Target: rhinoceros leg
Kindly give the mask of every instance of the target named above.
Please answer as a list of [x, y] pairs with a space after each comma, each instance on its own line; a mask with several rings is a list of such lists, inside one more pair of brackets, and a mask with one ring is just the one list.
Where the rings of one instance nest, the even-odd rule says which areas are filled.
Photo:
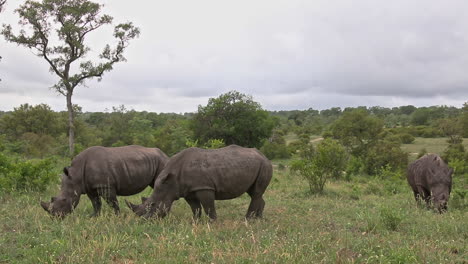
[[425, 188], [421, 186], [417, 186], [418, 193], [421, 198], [425, 201], [427, 209], [428, 208], [430, 207], [431, 200], [431, 196], [430, 192], [425, 189]]
[[98, 194], [96, 193], [89, 193], [87, 194], [92, 203], [94, 209], [94, 213], [92, 214], [93, 218], [94, 216], [98, 216], [100, 212], [101, 208], [102, 205], [101, 200]]
[[205, 212], [211, 220], [216, 220], [217, 216], [215, 206], [215, 195], [214, 191], [208, 190], [199, 190], [201, 191], [197, 191], [195, 195], [196, 197], [200, 202]]
[[201, 216], [201, 204], [199, 200], [193, 197], [186, 197], [185, 199], [190, 206], [193, 213], [194, 220], [195, 219], [199, 219]]
[[117, 215], [118, 215], [120, 211], [119, 207], [116, 193], [114, 189], [112, 188], [103, 188], [99, 190], [99, 194], [104, 198], [108, 205], [112, 207], [114, 209], [114, 213]]
[[263, 215], [263, 210], [265, 205], [265, 201], [263, 200], [262, 196], [251, 195], [249, 194], [251, 197], [251, 202], [247, 211], [246, 217], [247, 219], [254, 218], [261, 218]]

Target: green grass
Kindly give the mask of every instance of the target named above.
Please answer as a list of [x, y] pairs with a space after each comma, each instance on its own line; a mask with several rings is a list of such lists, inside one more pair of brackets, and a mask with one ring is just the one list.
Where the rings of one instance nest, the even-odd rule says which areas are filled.
[[[289, 175], [288, 171], [275, 169], [274, 177], [265, 195], [266, 205], [263, 220], [246, 222], [243, 218], [250, 200], [246, 195], [234, 200], [216, 202], [218, 217], [217, 222], [211, 223], [204, 217], [198, 224], [192, 221], [189, 207], [184, 200], [177, 201], [168, 217], [161, 220], [145, 220], [137, 217], [123, 204], [123, 197], [119, 197], [122, 211], [121, 216], [114, 216], [109, 206], [104, 205], [102, 217], [90, 218], [92, 208], [88, 198], [84, 195], [75, 212], [61, 221], [50, 218], [38, 204], [41, 199], [46, 200], [58, 191], [58, 186], [51, 187], [46, 193], [6, 194], [0, 195], [0, 263], [466, 263], [468, 259], [467, 243], [468, 237], [467, 210], [453, 208], [443, 216], [416, 206], [409, 188], [403, 180], [388, 187], [385, 181], [358, 178], [352, 182], [333, 181], [325, 187], [325, 193], [321, 195], [308, 195], [307, 184], [300, 179]], [[150, 194], [150, 188], [142, 194], [127, 198], [133, 202], [138, 202], [140, 196]]]
[[[420, 151], [424, 148], [426, 149], [428, 153], [436, 153], [440, 155], [444, 152], [448, 145], [447, 140], [449, 138], [426, 138], [416, 137], [415, 141], [411, 144], [403, 144], [401, 148], [405, 151], [409, 153], [411, 159], [415, 159]], [[463, 139], [463, 144], [466, 150], [468, 150], [468, 138]]]
[[[297, 134], [293, 133], [290, 133], [284, 136], [287, 145], [292, 142], [295, 141], [299, 140], [299, 138]], [[313, 143], [318, 143], [322, 137], [319, 135], [309, 135], [310, 137], [310, 141]]]

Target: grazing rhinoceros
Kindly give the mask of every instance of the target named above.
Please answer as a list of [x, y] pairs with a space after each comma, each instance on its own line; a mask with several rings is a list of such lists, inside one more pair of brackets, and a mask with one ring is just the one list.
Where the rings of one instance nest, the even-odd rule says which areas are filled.
[[415, 161], [409, 165], [407, 173], [407, 180], [413, 191], [416, 200], [419, 204], [421, 198], [425, 201], [428, 207], [430, 206], [431, 200], [437, 210], [441, 213], [447, 210], [447, 204], [450, 195], [452, 183], [452, 177], [453, 169], [450, 169], [438, 155], [434, 154], [428, 154]]
[[132, 146], [116, 147], [104, 147], [96, 146], [86, 149], [74, 158], [70, 167], [65, 167], [61, 185], [61, 193], [56, 197], [52, 197], [50, 203], [41, 202], [41, 205], [46, 211], [55, 216], [64, 216], [70, 213], [78, 205], [81, 194], [87, 194], [91, 201], [94, 208], [94, 215], [98, 215], [101, 208], [101, 201], [100, 197], [103, 197], [109, 205], [113, 207], [116, 214], [120, 213], [117, 199], [117, 195], [127, 196], [136, 194], [142, 191], [148, 186], [153, 187], [156, 177], [162, 170], [168, 159], [167, 155], [157, 148], [149, 148], [133, 145]]
[[135, 205], [127, 202], [128, 206], [139, 216], [150, 217], [156, 213], [156, 217], [164, 217], [170, 210], [173, 201], [183, 197], [191, 207], [194, 217], [198, 219], [201, 215], [201, 206], [212, 221], [216, 219], [215, 200], [224, 200], [236, 198], [246, 192], [250, 195], [251, 200], [246, 217], [262, 217], [265, 202], [262, 197], [272, 177], [272, 166], [270, 161], [256, 149], [247, 148], [232, 145], [221, 149], [210, 150], [191, 148], [182, 151], [170, 159], [156, 181], [152, 195], [148, 198], [142, 198], [143, 204]]

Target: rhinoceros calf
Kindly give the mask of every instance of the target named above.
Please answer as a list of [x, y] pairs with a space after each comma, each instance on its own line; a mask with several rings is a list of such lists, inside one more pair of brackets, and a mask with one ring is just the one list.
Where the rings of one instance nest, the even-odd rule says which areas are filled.
[[262, 197], [272, 177], [272, 166], [270, 161], [256, 149], [246, 148], [233, 145], [224, 148], [213, 150], [208, 150], [196, 148], [190, 148], [180, 152], [170, 159], [156, 181], [152, 195], [148, 198], [142, 198], [143, 204], [135, 205], [127, 202], [128, 206], [139, 216], [150, 217], [156, 213], [156, 217], [164, 217], [169, 211], [174, 200], [184, 197], [191, 208], [195, 219], [200, 217], [202, 205], [205, 212], [212, 220], [216, 219], [215, 200], [223, 200], [236, 198], [246, 192], [250, 195], [251, 199], [246, 218], [261, 217], [265, 203]]
[[440, 213], [447, 210], [447, 204], [450, 195], [452, 183], [452, 177], [453, 169], [449, 168], [441, 158], [441, 157], [435, 154], [428, 154], [415, 161], [409, 165], [407, 173], [407, 180], [413, 191], [416, 200], [419, 204], [423, 198], [429, 208], [431, 202], [433, 202], [434, 206]]
[[70, 213], [78, 205], [81, 194], [87, 194], [92, 203], [94, 210], [94, 215], [98, 215], [101, 208], [101, 201], [100, 197], [103, 197], [110, 206], [112, 206], [116, 214], [120, 213], [117, 199], [117, 195], [121, 195], [126, 196], [136, 194], [144, 190], [148, 186], [153, 187], [156, 177], [162, 170], [168, 159], [167, 155], [157, 148], [149, 148], [133, 145], [132, 146], [116, 147], [111, 148], [96, 146], [86, 149], [74, 158], [70, 167], [65, 167], [61, 185], [61, 193], [56, 197], [52, 197], [50, 202], [41, 202], [41, 206], [49, 213], [56, 216], [64, 216]]

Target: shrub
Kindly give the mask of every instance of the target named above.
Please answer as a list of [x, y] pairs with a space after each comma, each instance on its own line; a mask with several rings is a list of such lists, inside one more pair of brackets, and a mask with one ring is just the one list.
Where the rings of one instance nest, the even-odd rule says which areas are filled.
[[5, 155], [0, 153], [0, 187], [3, 191], [8, 192], [17, 190], [22, 191], [26, 190], [39, 191], [45, 190], [50, 183], [56, 180], [57, 171], [55, 169], [55, 160], [50, 158], [39, 160], [29, 160], [23, 161], [18, 159], [10, 158]]
[[419, 152], [417, 156], [417, 159], [421, 158], [423, 156], [428, 153], [427, 149], [426, 148], [422, 148]]
[[351, 180], [351, 176], [354, 176], [359, 175], [364, 173], [364, 170], [365, 166], [364, 162], [361, 158], [353, 156], [351, 156], [348, 161], [346, 169], [346, 180]]
[[444, 161], [449, 163], [450, 162], [453, 160], [465, 160], [465, 152], [466, 154], [464, 147], [462, 143], [457, 143], [453, 144], [449, 144], [448, 146], [444, 151], [442, 158]]
[[408, 133], [403, 133], [398, 135], [401, 141], [401, 143], [406, 144], [412, 144], [414, 142], [415, 138], [415, 137]]
[[267, 158], [271, 160], [274, 159], [285, 159], [290, 158], [291, 155], [290, 152], [285, 144], [276, 143], [274, 142], [266, 141], [260, 150]]
[[452, 193], [451, 192], [451, 196], [449, 204], [449, 210], [452, 208], [464, 211], [464, 210], [468, 209], [468, 190], [462, 189], [454, 189]]
[[381, 169], [385, 167], [390, 168], [396, 171], [406, 168], [408, 161], [408, 154], [402, 151], [399, 144], [393, 142], [385, 141], [381, 141], [369, 149], [365, 158], [365, 172], [369, 175], [377, 175]]
[[308, 157], [297, 160], [292, 163], [291, 168], [292, 171], [298, 173], [307, 180], [311, 193], [322, 192], [326, 183], [329, 178], [339, 178], [346, 165], [346, 152], [343, 146], [338, 143], [338, 141], [331, 139], [326, 139], [318, 144], [316, 152], [312, 157]]
[[220, 148], [225, 147], [225, 143], [224, 140], [220, 139], [209, 139], [207, 143], [204, 146], [204, 148], [211, 149], [216, 149]]

